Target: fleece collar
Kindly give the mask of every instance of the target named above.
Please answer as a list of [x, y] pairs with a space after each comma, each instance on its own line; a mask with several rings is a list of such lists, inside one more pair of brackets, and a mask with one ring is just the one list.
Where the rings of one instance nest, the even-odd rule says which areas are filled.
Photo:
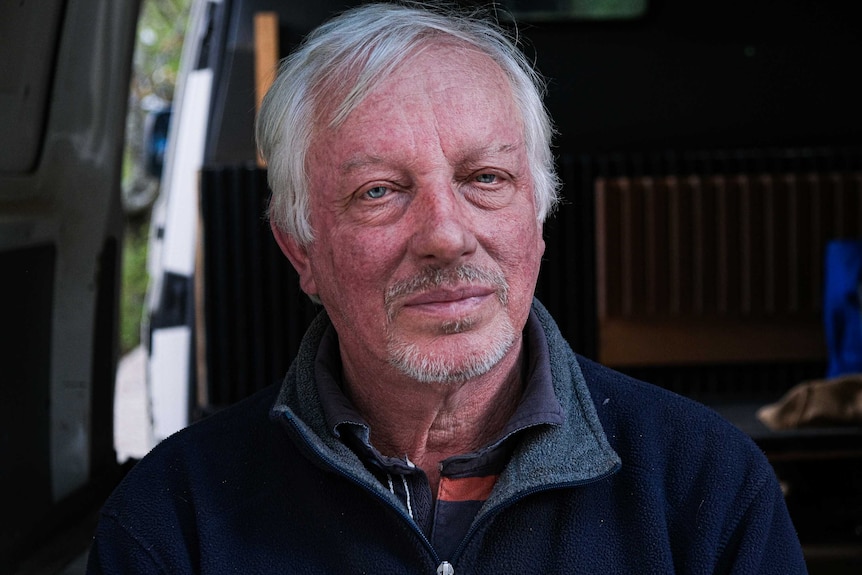
[[[547, 344], [553, 388], [564, 416], [558, 424], [535, 427], [525, 430], [518, 439], [518, 444], [484, 508], [490, 509], [529, 492], [544, 489], [581, 484], [603, 477], [619, 468], [620, 460], [609, 444], [601, 426], [577, 359], [545, 308], [534, 298], [532, 314], [539, 322], [530, 322], [532, 326], [540, 326]], [[330, 431], [315, 380], [315, 362], [324, 335], [331, 325], [324, 311], [317, 317], [307, 331], [296, 359], [291, 366], [272, 411], [274, 419], [286, 421], [304, 450], [310, 456], [344, 473], [395, 505], [401, 505], [363, 465], [354, 452]]]
[[561, 334], [550, 314], [538, 300], [534, 299], [532, 309], [542, 327], [547, 341], [554, 391], [566, 417], [561, 425], [544, 427], [526, 435], [515, 450], [506, 469], [499, 479], [491, 496], [485, 503], [483, 511], [528, 493], [551, 488], [585, 484], [616, 472], [621, 466], [620, 459], [611, 446], [602, 428], [577, 358]]

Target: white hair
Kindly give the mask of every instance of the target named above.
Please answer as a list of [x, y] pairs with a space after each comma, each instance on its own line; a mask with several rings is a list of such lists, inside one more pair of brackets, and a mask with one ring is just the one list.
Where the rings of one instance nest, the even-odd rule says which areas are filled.
[[[529, 160], [538, 218], [541, 223], [553, 211], [558, 200], [559, 183], [551, 150], [552, 123], [542, 101], [544, 82], [528, 60], [498, 25], [487, 19], [438, 7], [392, 4], [367, 4], [347, 11], [314, 30], [295, 51], [282, 62], [275, 80], [262, 102], [256, 125], [256, 139], [261, 156], [267, 162], [269, 184], [273, 193], [268, 216], [278, 228], [294, 237], [302, 246], [311, 243], [315, 237], [308, 218], [309, 206], [306, 158], [314, 133], [314, 127], [322, 118], [325, 109], [331, 114], [329, 126], [335, 129], [356, 108], [375, 86], [421, 45], [448, 40], [469, 45], [487, 55], [500, 66], [510, 83], [514, 100], [522, 116], [526, 149]], [[332, 98], [342, 98], [332, 105]]]

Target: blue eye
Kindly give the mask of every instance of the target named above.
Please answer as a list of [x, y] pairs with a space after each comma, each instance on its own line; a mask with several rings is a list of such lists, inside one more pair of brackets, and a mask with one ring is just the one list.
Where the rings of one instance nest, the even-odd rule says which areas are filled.
[[370, 189], [366, 192], [367, 197], [374, 199], [378, 199], [382, 197], [387, 193], [388, 189], [382, 186], [377, 186]]
[[489, 173], [484, 173], [476, 176], [476, 181], [483, 184], [491, 184], [495, 182], [497, 178], [495, 174]]

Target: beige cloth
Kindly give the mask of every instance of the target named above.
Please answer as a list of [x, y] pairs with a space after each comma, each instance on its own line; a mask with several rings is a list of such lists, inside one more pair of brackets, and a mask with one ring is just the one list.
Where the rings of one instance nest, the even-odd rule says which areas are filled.
[[776, 430], [810, 427], [826, 427], [862, 425], [862, 374], [853, 374], [830, 379], [810, 381], [799, 384], [788, 391], [778, 402], [760, 408], [757, 413], [758, 419], [771, 429]]

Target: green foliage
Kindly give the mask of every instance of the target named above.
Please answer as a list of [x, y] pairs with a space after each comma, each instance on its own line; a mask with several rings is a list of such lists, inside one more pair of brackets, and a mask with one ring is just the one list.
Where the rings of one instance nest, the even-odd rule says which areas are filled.
[[148, 276], [146, 267], [149, 223], [148, 218], [137, 218], [127, 222], [126, 230], [123, 247], [122, 268], [122, 291], [120, 317], [120, 354], [126, 354], [140, 344], [141, 322], [148, 280]]
[[180, 57], [190, 4], [189, 0], [144, 0], [142, 7], [135, 56], [135, 67], [132, 85], [132, 99], [141, 102], [146, 98], [154, 96], [165, 102], [172, 100], [178, 74]]
[[191, 0], [143, 0], [141, 8], [130, 89], [123, 171], [123, 200], [128, 216], [124, 241], [120, 323], [120, 350], [124, 355], [140, 343], [140, 331], [148, 279], [146, 267], [150, 208], [157, 194], [158, 182], [146, 173], [143, 164], [144, 127], [147, 115], [151, 111], [170, 104], [173, 98], [178, 75], [182, 46]]

